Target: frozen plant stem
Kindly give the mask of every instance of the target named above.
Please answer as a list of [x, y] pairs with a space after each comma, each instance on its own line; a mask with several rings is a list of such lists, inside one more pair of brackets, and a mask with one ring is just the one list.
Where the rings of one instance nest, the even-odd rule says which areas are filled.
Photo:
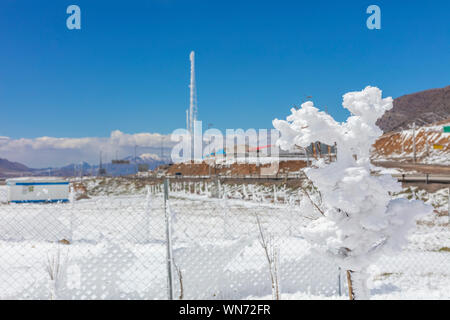
[[49, 276], [49, 283], [48, 281], [49, 289], [49, 300], [57, 300], [57, 292], [59, 287], [59, 283], [67, 261], [67, 255], [62, 261], [61, 256], [61, 251], [59, 245], [56, 252], [56, 253], [50, 256], [47, 253], [47, 264], [46, 268]]
[[348, 269], [346, 273], [347, 275], [347, 280], [348, 286], [349, 298], [350, 300], [354, 300], [353, 286], [352, 284], [351, 273], [353, 273], [349, 270]]
[[280, 300], [280, 289], [278, 272], [279, 272], [278, 268], [279, 262], [279, 252], [278, 248], [275, 243], [273, 236], [271, 234], [267, 237], [265, 236], [265, 232], [260, 222], [259, 215], [255, 214], [259, 231], [259, 240], [262, 247], [265, 253], [266, 259], [268, 263], [272, 287], [272, 300]]
[[184, 296], [183, 278], [181, 270], [175, 262], [174, 261], [174, 266], [176, 271], [178, 275], [179, 283], [180, 287], [180, 291], [179, 300], [183, 300]]

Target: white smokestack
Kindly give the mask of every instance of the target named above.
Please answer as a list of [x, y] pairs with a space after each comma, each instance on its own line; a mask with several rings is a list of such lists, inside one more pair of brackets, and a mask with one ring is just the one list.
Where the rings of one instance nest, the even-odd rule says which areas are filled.
[[190, 83], [190, 98], [189, 119], [189, 130], [192, 135], [194, 128], [194, 124], [197, 119], [197, 99], [196, 94], [195, 73], [195, 52], [191, 50], [190, 57], [191, 66]]

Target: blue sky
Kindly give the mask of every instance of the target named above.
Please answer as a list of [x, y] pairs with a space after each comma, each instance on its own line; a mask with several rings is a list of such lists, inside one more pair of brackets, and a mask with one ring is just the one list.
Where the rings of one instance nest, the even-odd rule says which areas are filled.
[[[108, 137], [113, 129], [128, 133], [149, 132], [170, 133], [173, 129], [185, 126], [185, 110], [188, 106], [189, 51], [196, 50], [199, 118], [219, 128], [271, 128], [272, 118], [284, 118], [294, 104], [299, 105], [306, 96], [312, 96], [316, 106], [326, 106], [334, 117], [342, 121], [347, 117], [341, 106], [341, 97], [345, 92], [362, 89], [367, 85], [379, 86], [386, 94], [395, 97], [408, 93], [450, 84], [450, 1], [240, 1], [160, 0], [156, 1], [50, 0], [31, 1], [17, 0], [2, 0], [0, 4], [0, 96], [1, 116], [0, 135], [15, 139], [45, 136], [58, 137]], [[379, 4], [382, 14], [382, 30], [366, 29], [366, 8], [371, 4]], [[71, 4], [80, 5], [82, 17], [82, 30], [66, 29], [66, 7]]]

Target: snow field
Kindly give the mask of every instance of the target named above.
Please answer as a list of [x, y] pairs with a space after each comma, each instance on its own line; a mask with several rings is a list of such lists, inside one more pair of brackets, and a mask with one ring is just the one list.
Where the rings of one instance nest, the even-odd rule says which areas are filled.
[[[48, 204], [0, 205], [0, 299], [49, 299], [47, 260], [58, 252], [67, 259], [57, 291], [58, 298], [73, 299], [167, 299], [167, 277], [165, 221], [162, 196], [158, 194], [150, 196], [101, 196], [68, 204]], [[173, 190], [169, 203], [172, 215], [175, 297], [187, 299], [252, 299], [271, 296], [271, 284], [268, 264], [258, 238], [257, 215], [266, 234], [273, 236], [280, 251], [279, 271], [281, 298], [342, 299], [347, 294], [345, 275], [332, 260], [315, 250], [302, 236], [302, 228], [310, 224], [311, 208], [305, 205], [273, 204], [234, 199], [212, 199], [202, 195], [191, 195]], [[369, 268], [369, 288], [373, 299], [450, 299], [450, 252], [445, 251], [450, 238], [447, 227], [431, 216], [428, 223], [421, 224], [416, 232], [410, 236], [407, 249], [394, 256], [384, 256]], [[62, 238], [71, 241], [69, 245], [57, 244]], [[339, 277], [341, 289], [341, 297], [339, 291]]]

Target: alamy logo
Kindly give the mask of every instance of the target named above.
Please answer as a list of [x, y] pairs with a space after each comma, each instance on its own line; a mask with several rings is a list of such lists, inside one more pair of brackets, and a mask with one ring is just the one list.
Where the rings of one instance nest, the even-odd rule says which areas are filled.
[[176, 143], [171, 152], [171, 159], [173, 163], [196, 161], [194, 162], [234, 163], [243, 163], [268, 164], [268, 167], [261, 168], [261, 175], [268, 175], [275, 174], [278, 172], [279, 154], [279, 147], [275, 144], [279, 137], [279, 131], [274, 129], [269, 130], [265, 129], [249, 129], [245, 131], [242, 129], [227, 129], [225, 135], [218, 129], [211, 128], [203, 132], [201, 121], [194, 121], [193, 131], [181, 128], [174, 130], [171, 135], [171, 140]]
[[366, 22], [367, 28], [370, 30], [378, 29], [377, 30], [381, 29], [381, 10], [379, 6], [375, 5], [371, 5], [367, 8], [366, 12], [367, 14], [371, 14], [368, 18]]
[[71, 15], [67, 18], [66, 23], [66, 25], [69, 30], [75, 30], [73, 29], [80, 30], [81, 28], [81, 10], [79, 6], [75, 5], [71, 5], [67, 7], [66, 13]]

